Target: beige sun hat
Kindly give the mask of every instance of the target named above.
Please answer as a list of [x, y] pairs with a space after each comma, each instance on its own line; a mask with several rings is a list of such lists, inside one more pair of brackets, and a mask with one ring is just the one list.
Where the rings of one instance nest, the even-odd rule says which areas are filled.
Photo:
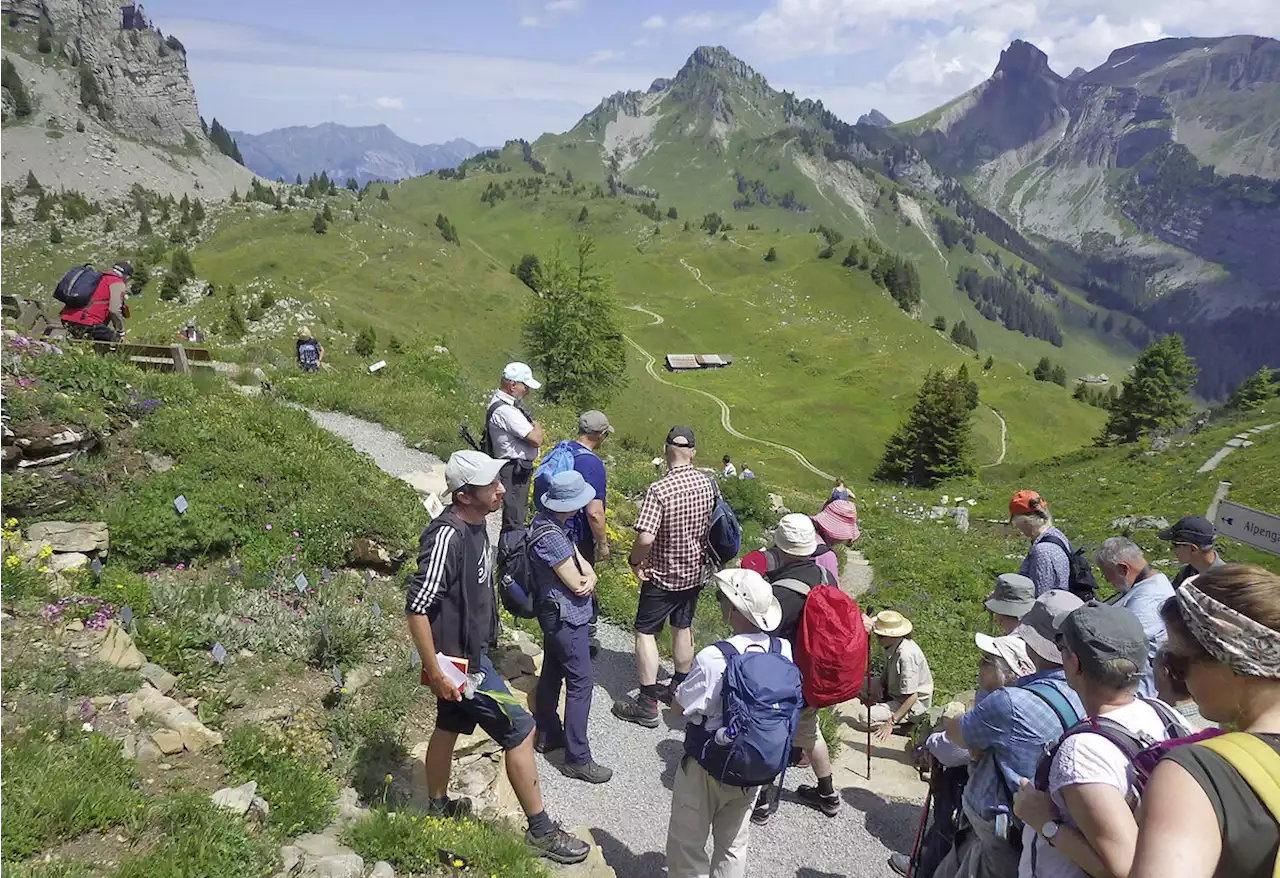
[[759, 630], [766, 632], [774, 631], [781, 622], [782, 609], [769, 583], [757, 572], [743, 568], [731, 568], [713, 574], [719, 590], [742, 615], [753, 621]]
[[894, 637], [904, 637], [910, 634], [913, 629], [912, 623], [898, 611], [886, 610], [876, 614], [874, 622], [873, 633], [879, 636]]

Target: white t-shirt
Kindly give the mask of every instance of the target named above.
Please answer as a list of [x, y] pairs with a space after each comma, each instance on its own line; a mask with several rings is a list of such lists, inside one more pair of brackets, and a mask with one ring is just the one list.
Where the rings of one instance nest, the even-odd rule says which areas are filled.
[[[1050, 770], [1049, 793], [1064, 822], [1075, 829], [1079, 827], [1067, 811], [1062, 791], [1068, 786], [1084, 784], [1107, 784], [1123, 792], [1131, 808], [1136, 809], [1139, 797], [1134, 786], [1135, 769], [1119, 747], [1099, 734], [1084, 733], [1071, 736], [1060, 747]], [[1087, 873], [1051, 846], [1038, 833], [1039, 827], [1026, 826], [1024, 830], [1023, 848], [1018, 874], [1020, 878], [1087, 878]], [[1152, 706], [1138, 698], [1132, 703], [1102, 715], [1133, 732], [1144, 733], [1157, 742], [1166, 740], [1165, 720]], [[1032, 871], [1032, 851], [1034, 845], [1036, 865]]]
[[734, 478], [738, 474], [735, 466], [731, 463], [725, 463], [722, 470], [721, 475], [726, 478]]
[[[684, 715], [692, 721], [701, 719], [708, 731], [719, 728], [723, 725], [721, 688], [723, 676], [727, 666], [725, 656], [714, 646], [709, 646], [700, 651], [696, 656], [688, 676], [675, 693], [675, 700], [682, 706]], [[771, 635], [757, 632], [749, 634], [736, 634], [726, 641], [741, 653], [750, 648], [768, 652]], [[792, 656], [791, 644], [780, 638], [782, 655], [790, 660]]]
[[531, 462], [537, 459], [539, 448], [523, 440], [533, 428], [532, 422], [515, 406], [516, 399], [500, 390], [493, 392], [490, 402], [490, 406], [500, 401], [506, 403], [497, 407], [494, 411], [491, 419], [492, 427], [492, 438], [495, 456], [502, 459], [522, 459]]

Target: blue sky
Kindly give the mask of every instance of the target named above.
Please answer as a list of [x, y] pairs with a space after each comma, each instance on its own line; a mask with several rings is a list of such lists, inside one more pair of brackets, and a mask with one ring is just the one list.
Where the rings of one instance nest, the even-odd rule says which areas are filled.
[[908, 119], [950, 99], [988, 76], [1011, 39], [1029, 39], [1045, 50], [1058, 73], [1099, 65], [1117, 47], [1165, 36], [1253, 33], [1274, 36], [1280, 22], [1273, 0], [976, 0], [709, 0], [695, 4], [647, 0], [492, 0], [466, 3], [435, 0], [370, 0], [340, 4], [326, 0], [155, 0], [146, 7], [155, 25], [184, 41], [202, 115], [253, 134], [276, 127], [333, 121], [351, 125], [386, 124], [402, 136], [421, 143], [464, 137], [484, 146], [568, 129], [604, 96], [620, 89], [643, 89], [656, 77], [674, 75], [696, 45], [724, 45], [779, 87], [819, 99], [848, 122], [875, 106], [896, 121]]

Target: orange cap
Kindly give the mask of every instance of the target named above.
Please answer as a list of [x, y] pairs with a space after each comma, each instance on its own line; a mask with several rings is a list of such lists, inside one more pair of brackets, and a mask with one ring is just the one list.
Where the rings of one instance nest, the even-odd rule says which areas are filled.
[[1037, 492], [1029, 490], [1020, 490], [1012, 496], [1009, 503], [1009, 512], [1011, 516], [1028, 514], [1043, 507], [1045, 503]]

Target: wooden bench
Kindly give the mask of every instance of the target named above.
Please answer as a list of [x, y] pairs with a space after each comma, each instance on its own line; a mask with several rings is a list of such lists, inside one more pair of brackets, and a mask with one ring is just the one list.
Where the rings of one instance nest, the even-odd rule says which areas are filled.
[[46, 334], [51, 326], [56, 326], [57, 322], [46, 315], [40, 302], [33, 300], [23, 299], [11, 294], [2, 294], [0, 298], [0, 308], [5, 318], [6, 327], [32, 337], [40, 337]]
[[194, 369], [214, 371], [214, 360], [207, 348], [189, 348], [182, 344], [162, 345], [137, 344], [128, 342], [115, 342], [68, 339], [71, 344], [91, 345], [98, 354], [120, 356], [141, 367], [161, 371], [172, 371], [188, 374]]

